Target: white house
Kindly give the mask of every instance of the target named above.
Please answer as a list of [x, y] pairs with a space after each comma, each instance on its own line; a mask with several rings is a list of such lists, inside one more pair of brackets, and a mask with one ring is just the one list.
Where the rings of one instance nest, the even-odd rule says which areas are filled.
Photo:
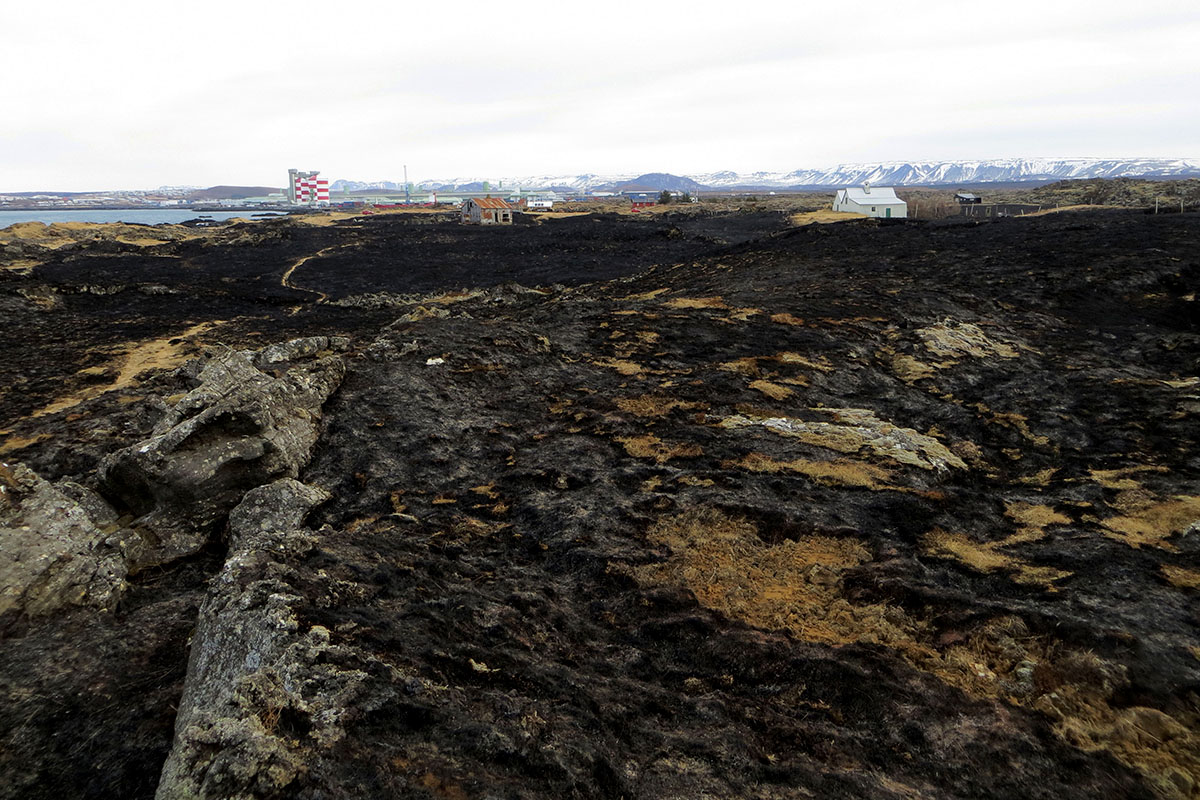
[[864, 183], [862, 187], [839, 189], [835, 196], [832, 210], [862, 214], [873, 217], [888, 218], [907, 218], [907, 203], [897, 197], [893, 188], [881, 187], [873, 187], [868, 183]]

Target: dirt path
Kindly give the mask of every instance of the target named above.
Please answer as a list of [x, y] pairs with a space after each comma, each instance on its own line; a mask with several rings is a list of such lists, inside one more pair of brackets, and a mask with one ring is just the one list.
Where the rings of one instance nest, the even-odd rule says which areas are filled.
[[148, 370], [172, 368], [182, 363], [188, 356], [189, 340], [214, 328], [221, 321], [214, 321], [195, 325], [180, 333], [146, 341], [128, 343], [123, 354], [108, 365], [86, 369], [80, 374], [107, 374], [116, 368], [117, 375], [110, 384], [90, 386], [72, 394], [65, 396], [34, 412], [32, 417], [38, 417], [59, 412], [110, 391], [124, 388], [133, 383], [137, 376]]
[[317, 302], [323, 302], [328, 298], [328, 294], [315, 290], [296, 285], [291, 282], [291, 278], [295, 270], [310, 260], [324, 256], [333, 251], [348, 246], [346, 245], [334, 245], [322, 249], [313, 254], [300, 258], [285, 271], [280, 282], [282, 287], [316, 294], [319, 296]]

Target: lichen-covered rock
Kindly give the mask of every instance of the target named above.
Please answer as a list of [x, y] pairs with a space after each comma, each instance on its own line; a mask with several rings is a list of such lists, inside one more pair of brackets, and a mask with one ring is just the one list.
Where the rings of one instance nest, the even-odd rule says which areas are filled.
[[135, 569], [197, 552], [210, 537], [215, 527], [248, 490], [281, 477], [297, 477], [317, 437], [322, 404], [343, 380], [344, 364], [336, 355], [295, 365], [279, 378], [260, 371], [245, 354], [226, 349], [212, 356], [197, 375], [199, 385], [185, 396], [156, 425], [150, 438], [111, 454], [100, 463], [99, 476], [102, 491], [138, 514], [134, 526], [146, 532], [141, 545], [128, 554]]
[[313, 534], [299, 527], [308, 510], [330, 497], [325, 491], [286, 478], [250, 491], [230, 515], [230, 557], [213, 583], [201, 613], [193, 641], [186, 683], [176, 722], [176, 741], [164, 768], [157, 795], [160, 800], [191, 798], [289, 798], [319, 758], [344, 737], [344, 719], [377, 704], [386, 693], [373, 688], [374, 699], [365, 695], [368, 673], [345, 665], [341, 647], [331, 644], [329, 631], [317, 625], [303, 631], [293, 608], [304, 600], [278, 569], [282, 562], [313, 547]]
[[348, 346], [348, 339], [344, 337], [313, 336], [294, 339], [266, 346], [251, 356], [253, 365], [262, 368], [282, 362], [289, 362], [314, 356], [326, 351], [344, 351]]
[[14, 612], [34, 617], [43, 616], [65, 606], [88, 606], [109, 610], [115, 606], [125, 588], [126, 571], [119, 540], [104, 533], [97, 525], [98, 509], [91, 512], [61, 489], [44, 480], [23, 465], [0, 465], [0, 618]]

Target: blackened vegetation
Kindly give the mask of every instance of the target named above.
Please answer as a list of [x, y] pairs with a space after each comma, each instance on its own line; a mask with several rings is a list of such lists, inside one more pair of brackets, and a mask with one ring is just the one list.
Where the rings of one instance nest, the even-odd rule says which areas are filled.
[[[1200, 542], [1196, 411], [1200, 410], [1199, 218], [1113, 212], [942, 224], [854, 222], [787, 230], [782, 216], [579, 217], [493, 230], [384, 217], [319, 228], [288, 221], [249, 225], [232, 238], [52, 254], [28, 275], [2, 274], [2, 300], [15, 318], [1, 407], [17, 459], [47, 478], [97, 487], [96, 466], [112, 452], [139, 443], [196, 383], [196, 367], [156, 374], [37, 417], [28, 413], [114, 376], [88, 367], [117, 364], [130, 343], [169, 336], [207, 320], [221, 323], [177, 344], [182, 358], [216, 342], [251, 349], [299, 335], [349, 335], [344, 381], [321, 409], [320, 434], [298, 479], [329, 494], [300, 524], [244, 521], [218, 537], [185, 558], [133, 574], [120, 604], [105, 615], [83, 606], [36, 618], [17, 610], [0, 617], [4, 796], [151, 796], [171, 746], [176, 704], [197, 724], [176, 743], [160, 793], [258, 797], [933, 797], [1197, 797], [1200, 762]], [[183, 691], [190, 627], [201, 616], [193, 653], [254, 627], [258, 607], [273, 634], [215, 687], [194, 664]], [[304, 374], [315, 347], [251, 359], [265, 377]], [[142, 530], [109, 488], [121, 536]]]

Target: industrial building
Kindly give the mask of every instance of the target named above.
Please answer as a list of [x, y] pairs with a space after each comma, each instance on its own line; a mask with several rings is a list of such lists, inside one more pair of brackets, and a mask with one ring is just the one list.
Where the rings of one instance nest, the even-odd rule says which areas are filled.
[[838, 190], [833, 203], [833, 211], [847, 212], [882, 218], [907, 218], [907, 203], [897, 197], [893, 188], [883, 187], [872, 187], [869, 182], [860, 187], [853, 187]]
[[289, 169], [288, 200], [292, 205], [324, 206], [329, 205], [329, 181], [318, 179], [319, 171], [303, 171], [295, 169]]

